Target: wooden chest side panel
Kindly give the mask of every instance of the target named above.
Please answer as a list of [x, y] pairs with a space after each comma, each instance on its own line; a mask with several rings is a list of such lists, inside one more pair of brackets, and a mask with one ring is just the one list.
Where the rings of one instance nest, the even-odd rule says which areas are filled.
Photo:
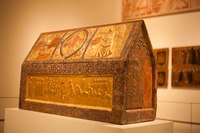
[[[21, 81], [20, 98], [20, 108], [30, 110], [49, 113], [74, 117], [99, 121], [116, 123], [120, 124], [122, 122], [123, 108], [123, 99], [122, 95], [123, 91], [123, 69], [124, 63], [121, 61], [114, 61], [110, 62], [82, 62], [76, 63], [78, 62], [64, 63], [66, 64], [60, 63], [56, 64], [46, 63], [39, 64], [37, 63], [24, 63], [22, 67]], [[42, 75], [44, 76], [49, 75], [46, 77], [53, 75], [76, 75], [81, 81], [81, 77], [91, 77], [95, 78], [95, 76], [102, 79], [102, 77], [107, 80], [109, 80], [108, 86], [114, 88], [110, 88], [109, 92], [112, 97], [113, 98], [109, 99], [110, 103], [105, 103], [106, 98], [103, 95], [103, 98], [96, 100], [97, 104], [94, 105], [93, 103], [95, 100], [91, 101], [85, 106], [83, 105], [82, 107], [75, 105], [70, 106], [69, 104], [64, 104], [55, 102], [55, 97], [52, 97], [49, 99], [47, 101], [38, 95], [37, 97], [27, 96], [29, 93], [27, 89], [27, 81], [30, 75]], [[94, 98], [100, 98], [98, 96]], [[48, 102], [52, 100], [54, 102]], [[59, 78], [63, 78], [62, 76]], [[101, 94], [96, 94], [99, 95]], [[83, 102], [85, 101], [80, 101]]]

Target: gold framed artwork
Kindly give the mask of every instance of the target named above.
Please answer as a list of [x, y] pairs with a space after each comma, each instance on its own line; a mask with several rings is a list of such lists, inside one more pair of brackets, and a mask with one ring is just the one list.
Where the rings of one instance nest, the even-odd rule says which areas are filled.
[[172, 50], [172, 86], [175, 87], [200, 88], [200, 46], [192, 46], [188, 47], [184, 47], [174, 48]]
[[157, 16], [162, 15], [166, 15], [170, 14], [187, 12], [191, 11], [195, 11], [200, 10], [200, 0], [123, 0], [122, 9], [122, 19], [125, 20], [137, 19], [147, 17]]
[[168, 48], [164, 48], [162, 49], [155, 49], [153, 50], [154, 54], [155, 62], [156, 62], [157, 72], [158, 77], [157, 79], [157, 83], [159, 87], [167, 87], [168, 81], [168, 66], [169, 54], [169, 50]]

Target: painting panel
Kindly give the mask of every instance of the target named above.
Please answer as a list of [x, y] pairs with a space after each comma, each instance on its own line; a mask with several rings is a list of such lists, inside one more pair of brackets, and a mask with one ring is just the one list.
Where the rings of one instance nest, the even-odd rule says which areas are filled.
[[157, 83], [159, 87], [167, 87], [168, 81], [168, 67], [169, 53], [169, 49], [167, 48], [164, 48], [160, 49], [154, 49], [153, 51], [156, 65], [158, 78], [157, 79]]
[[64, 61], [71, 60], [94, 59], [98, 59], [119, 58], [121, 53], [124, 48], [126, 41], [128, 38], [130, 33], [133, 26], [133, 24], [131, 23], [128, 23], [124, 24], [117, 24], [113, 26], [95, 27], [90, 27], [82, 29], [77, 29], [58, 32], [56, 32], [42, 33], [29, 54], [26, 60], [29, 61]]
[[159, 87], [167, 87], [168, 83], [168, 69], [162, 68], [161, 67], [158, 71], [158, 78], [157, 83]]
[[161, 49], [155, 49], [153, 50], [154, 54], [155, 61], [157, 65], [157, 67], [163, 67], [161, 68], [166, 67], [168, 67], [169, 53], [169, 49], [168, 48], [165, 48]]
[[173, 48], [172, 51], [172, 86], [175, 87], [200, 88], [200, 46], [190, 46], [192, 47], [187, 47]]
[[123, 0], [122, 11], [122, 19], [124, 20], [137, 19], [147, 17], [157, 16], [161, 15], [165, 15], [169, 14], [186, 12], [191, 11], [195, 11], [200, 10], [200, 0]]
[[56, 48], [64, 34], [66, 33], [62, 32], [56, 32], [54, 33], [45, 33], [41, 34], [37, 41], [36, 42], [35, 46], [34, 46], [29, 54], [28, 58], [27, 56], [27, 61], [39, 60], [38, 61], [50, 60], [51, 57]]

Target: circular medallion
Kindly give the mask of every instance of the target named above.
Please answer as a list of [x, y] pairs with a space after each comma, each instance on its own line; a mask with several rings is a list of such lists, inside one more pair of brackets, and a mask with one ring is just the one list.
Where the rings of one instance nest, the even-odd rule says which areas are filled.
[[61, 44], [60, 53], [63, 58], [66, 59], [72, 56], [80, 50], [87, 39], [88, 34], [86, 30], [81, 30], [77, 31], [68, 36]]

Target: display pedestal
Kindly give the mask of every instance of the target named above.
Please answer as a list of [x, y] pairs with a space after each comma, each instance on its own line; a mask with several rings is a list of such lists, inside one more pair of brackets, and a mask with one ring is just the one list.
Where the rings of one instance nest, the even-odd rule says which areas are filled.
[[32, 111], [23, 110], [15, 108], [5, 109], [5, 122], [4, 133], [148, 133], [146, 132], [153, 133], [173, 133], [173, 122], [165, 121], [161, 120], [157, 120], [149, 122], [140, 123], [124, 125], [119, 125], [107, 123], [93, 121], [67, 117], [49, 114], [36, 112]]

